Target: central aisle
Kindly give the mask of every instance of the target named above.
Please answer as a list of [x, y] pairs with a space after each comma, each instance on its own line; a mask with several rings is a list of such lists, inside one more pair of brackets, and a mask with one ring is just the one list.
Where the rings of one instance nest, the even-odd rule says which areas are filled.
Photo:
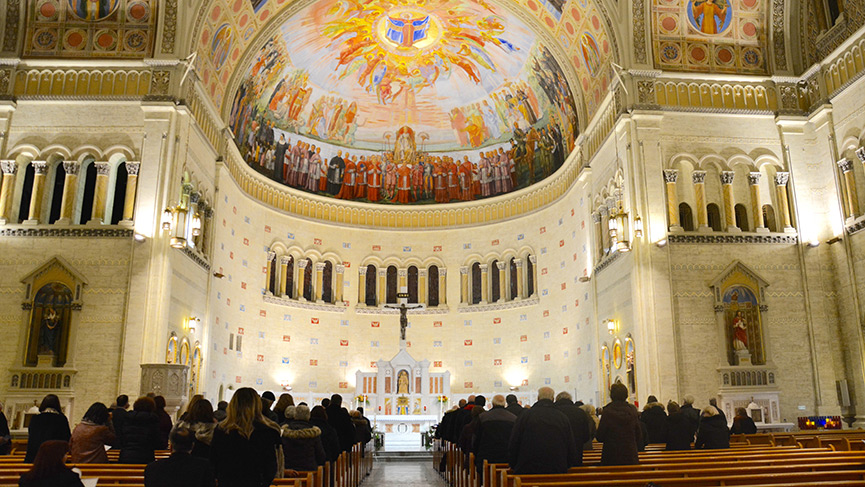
[[414, 462], [376, 462], [370, 475], [362, 485], [372, 487], [447, 487], [446, 483], [434, 470], [429, 460]]

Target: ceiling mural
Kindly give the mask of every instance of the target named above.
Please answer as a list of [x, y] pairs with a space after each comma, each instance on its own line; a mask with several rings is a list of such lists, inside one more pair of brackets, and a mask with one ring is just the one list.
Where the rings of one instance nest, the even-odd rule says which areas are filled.
[[654, 60], [656, 68], [668, 70], [760, 74], [767, 74], [767, 0], [653, 0], [653, 38]]
[[[348, 0], [334, 2], [322, 0], [310, 4], [285, 21], [253, 56], [231, 101], [229, 122], [239, 148], [251, 167], [286, 185], [316, 193], [340, 198], [404, 204], [464, 201], [509, 192], [546, 178], [562, 165], [573, 147], [579, 130], [577, 103], [564, 71], [549, 49], [520, 18], [485, 1], [423, 0], [371, 0], [362, 4]], [[235, 38], [232, 26], [224, 25], [218, 28], [211, 44], [214, 66], [225, 64]], [[600, 68], [600, 48], [593, 36], [590, 44], [581, 47], [596, 74]], [[378, 177], [381, 191], [370, 194], [359, 187], [369, 185], [368, 177]]]

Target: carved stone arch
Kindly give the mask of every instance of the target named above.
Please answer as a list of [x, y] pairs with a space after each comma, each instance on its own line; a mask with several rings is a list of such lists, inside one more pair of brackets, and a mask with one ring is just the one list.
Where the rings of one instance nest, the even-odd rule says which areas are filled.
[[725, 355], [725, 361], [730, 365], [765, 365], [767, 358], [763, 329], [763, 315], [768, 309], [765, 303], [765, 289], [769, 284], [766, 280], [739, 260], [735, 260], [708, 285], [713, 291], [714, 309], [719, 329], [719, 340]]
[[270, 252], [275, 252], [277, 257], [283, 256], [288, 253], [288, 249], [285, 244], [277, 240], [272, 243], [269, 247]]
[[713, 169], [719, 173], [723, 171], [730, 170], [726, 160], [722, 156], [712, 153], [714, 154], [708, 154], [700, 158], [698, 169], [705, 171], [710, 171]]
[[93, 145], [82, 145], [74, 149], [71, 155], [71, 157], [80, 163], [84, 163], [86, 159], [103, 160], [104, 155], [101, 149]]
[[422, 261], [421, 266], [423, 268], [428, 268], [433, 265], [438, 266], [440, 270], [445, 267], [445, 263], [440, 257], [434, 256], [428, 256]]
[[19, 163], [26, 162], [37, 158], [41, 152], [37, 146], [30, 144], [20, 144], [9, 150], [7, 158], [19, 160]]

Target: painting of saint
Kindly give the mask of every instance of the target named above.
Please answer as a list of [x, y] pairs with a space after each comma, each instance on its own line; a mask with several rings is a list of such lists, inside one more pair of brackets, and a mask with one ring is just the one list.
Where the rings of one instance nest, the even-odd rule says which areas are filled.
[[730, 24], [732, 19], [732, 9], [728, 3], [728, 0], [691, 0], [688, 10], [688, 17], [693, 27], [703, 34], [714, 35], [724, 32]]
[[65, 364], [72, 305], [72, 292], [68, 287], [60, 283], [49, 283], [40, 288], [34, 299], [31, 312], [31, 334], [27, 352], [27, 365], [36, 365], [38, 356], [49, 355], [53, 357], [53, 366], [61, 366]]
[[211, 58], [217, 71], [220, 70], [225, 63], [227, 59], [232, 46], [233, 38], [233, 29], [227, 22], [219, 27], [213, 38], [211, 45]]
[[732, 323], [733, 333], [733, 347], [736, 351], [748, 349], [747, 322], [743, 316], [742, 311], [737, 311]]
[[737, 352], [746, 351], [750, 353], [752, 363], [756, 365], [762, 365], [765, 361], [763, 348], [760, 315], [760, 307], [755, 294], [750, 288], [740, 285], [735, 285], [727, 289], [724, 294], [725, 316], [725, 321], [727, 329], [727, 348], [730, 365], [735, 365], [739, 362], [736, 357]]
[[95, 21], [101, 20], [113, 13], [117, 6], [119, 0], [68, 0], [69, 6], [76, 15], [82, 20]]
[[580, 44], [583, 58], [586, 66], [591, 76], [596, 76], [600, 67], [600, 59], [601, 59], [597, 43], [594, 38], [590, 33], [586, 32], [581, 35]]

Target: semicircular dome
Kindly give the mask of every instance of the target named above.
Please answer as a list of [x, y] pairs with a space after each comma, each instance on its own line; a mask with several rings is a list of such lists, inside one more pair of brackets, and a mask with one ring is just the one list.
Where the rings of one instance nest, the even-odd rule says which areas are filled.
[[509, 193], [544, 179], [559, 168], [573, 148], [579, 130], [577, 102], [566, 74], [545, 41], [528, 23], [501, 6], [481, 0], [371, 0], [363, 2], [315, 0], [288, 17], [260, 41], [260, 47], [249, 54], [230, 104], [229, 122], [242, 155], [252, 168], [283, 184], [302, 190], [343, 199], [396, 204], [467, 201]]

